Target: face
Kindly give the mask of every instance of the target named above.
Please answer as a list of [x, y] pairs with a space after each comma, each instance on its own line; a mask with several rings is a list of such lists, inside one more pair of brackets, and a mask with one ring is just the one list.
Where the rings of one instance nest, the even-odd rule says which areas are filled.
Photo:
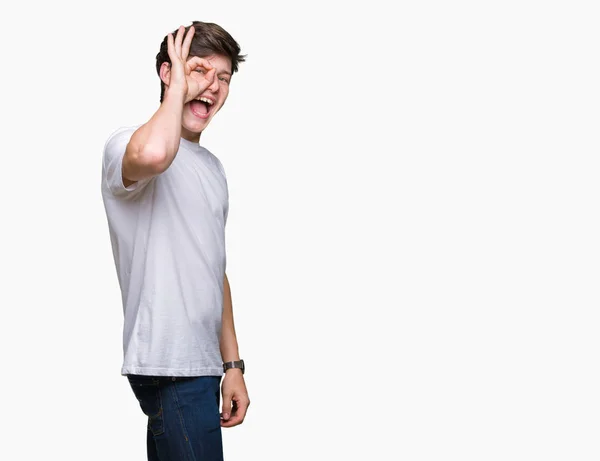
[[[198, 142], [200, 134], [208, 125], [212, 119], [224, 104], [228, 96], [229, 86], [231, 79], [231, 62], [228, 58], [218, 55], [212, 56], [204, 57], [216, 71], [216, 75], [213, 82], [199, 97], [211, 101], [213, 104], [197, 101], [191, 101], [185, 104], [183, 109], [182, 126], [182, 136], [187, 139]], [[198, 68], [192, 72], [192, 78], [196, 78], [200, 80], [206, 71], [202, 68]], [[206, 107], [198, 107], [203, 104]]]

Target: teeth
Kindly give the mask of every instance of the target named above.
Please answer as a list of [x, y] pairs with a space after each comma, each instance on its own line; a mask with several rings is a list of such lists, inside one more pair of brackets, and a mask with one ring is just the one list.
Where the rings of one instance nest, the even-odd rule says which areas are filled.
[[210, 100], [210, 99], [203, 97], [197, 99], [201, 100], [200, 101], [208, 103], [209, 105], [213, 105], [213, 101]]

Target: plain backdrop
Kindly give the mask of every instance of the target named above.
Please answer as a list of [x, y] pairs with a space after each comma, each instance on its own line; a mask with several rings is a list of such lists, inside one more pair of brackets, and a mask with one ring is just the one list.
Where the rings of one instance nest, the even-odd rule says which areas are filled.
[[245, 424], [223, 432], [226, 460], [600, 460], [599, 295], [600, 260], [598, 198], [600, 97], [599, 12], [593, 1], [302, 1], [157, 2], [141, 1], [66, 2], [22, 2], [0, 7], [2, 49], [0, 227], [1, 460], [145, 460], [145, 419], [120, 371], [122, 310], [100, 190], [101, 156], [105, 140], [117, 127], [144, 123], [158, 107], [160, 89], [154, 59], [165, 33], [196, 20], [219, 23], [235, 37], [248, 57], [232, 80], [229, 99], [200, 141], [223, 161], [229, 181], [230, 211], [227, 229], [228, 268], [241, 353], [247, 364], [246, 379], [252, 403]]

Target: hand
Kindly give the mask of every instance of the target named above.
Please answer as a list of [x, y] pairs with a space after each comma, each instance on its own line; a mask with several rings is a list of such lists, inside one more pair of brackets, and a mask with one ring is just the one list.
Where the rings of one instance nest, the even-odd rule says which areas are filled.
[[243, 376], [240, 369], [229, 369], [225, 374], [222, 385], [222, 394], [223, 398], [221, 427], [232, 427], [241, 424], [245, 417], [248, 407], [250, 403]]
[[168, 54], [171, 60], [169, 87], [180, 90], [185, 95], [184, 104], [194, 99], [204, 92], [214, 81], [216, 71], [207, 60], [199, 57], [193, 57], [188, 60], [189, 50], [195, 31], [193, 26], [190, 27], [184, 41], [185, 27], [181, 26], [178, 31], [175, 40], [170, 32], [168, 36], [167, 40]]

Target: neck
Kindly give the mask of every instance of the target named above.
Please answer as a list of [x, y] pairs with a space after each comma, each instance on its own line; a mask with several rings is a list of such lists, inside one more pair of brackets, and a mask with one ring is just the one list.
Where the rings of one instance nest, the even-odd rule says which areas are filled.
[[198, 143], [199, 143], [201, 133], [193, 133], [182, 127], [181, 132], [181, 137], [191, 142]]

